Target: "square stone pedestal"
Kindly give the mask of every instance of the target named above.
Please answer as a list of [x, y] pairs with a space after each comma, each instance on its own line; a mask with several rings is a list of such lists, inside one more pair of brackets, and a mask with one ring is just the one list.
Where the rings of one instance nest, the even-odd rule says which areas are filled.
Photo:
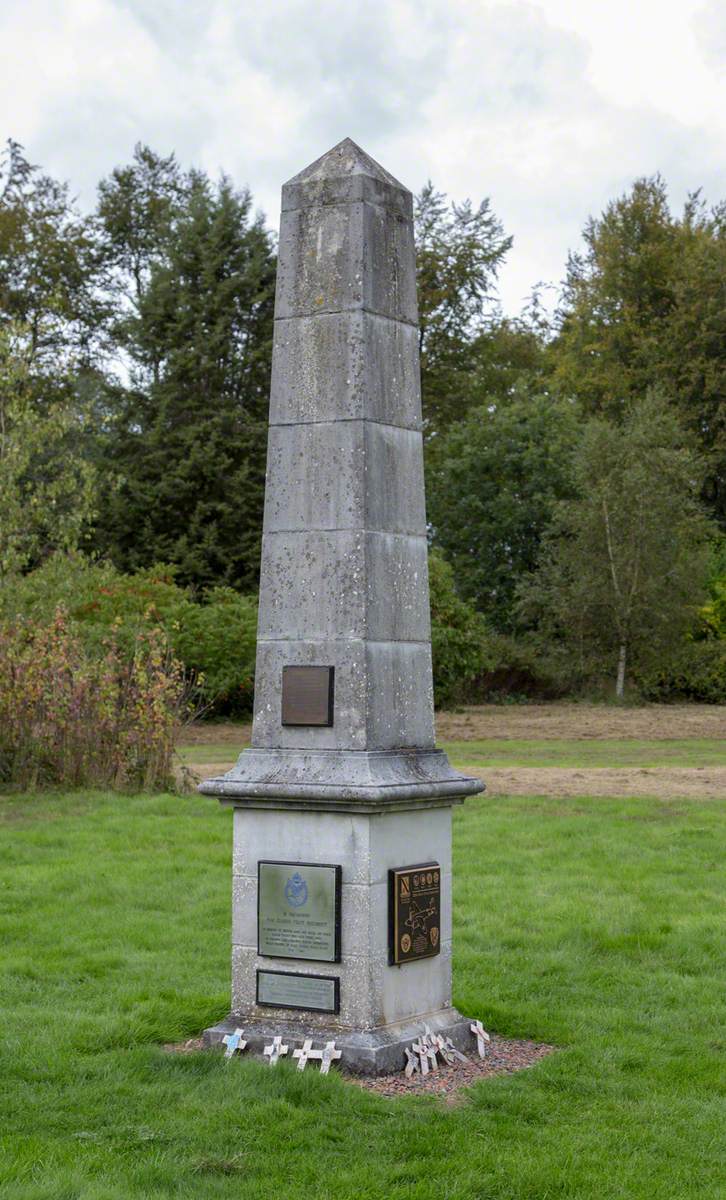
[[[243, 1026], [250, 1051], [257, 1052], [276, 1034], [282, 1034], [292, 1050], [307, 1037], [335, 1040], [347, 1068], [372, 1075], [403, 1068], [405, 1060], [404, 1050], [425, 1026], [449, 1036], [462, 1050], [472, 1042], [467, 1023], [451, 1006], [451, 799], [416, 803], [404, 810], [357, 812], [234, 807], [232, 1010], [229, 1020], [204, 1032], [206, 1044], [214, 1044], [236, 1026]], [[341, 867], [340, 962], [264, 957], [258, 953], [258, 862], [281, 861], [292, 864], [321, 864]], [[389, 869], [425, 863], [438, 863], [441, 885], [438, 954], [396, 966], [389, 963]], [[339, 1012], [327, 1013], [261, 1006], [257, 1002], [257, 973], [258, 969], [335, 977], [339, 980]]]

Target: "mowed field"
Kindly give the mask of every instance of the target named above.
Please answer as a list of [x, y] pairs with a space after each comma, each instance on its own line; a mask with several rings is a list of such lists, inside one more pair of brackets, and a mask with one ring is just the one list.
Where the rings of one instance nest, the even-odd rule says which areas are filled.
[[[723, 710], [693, 710], [615, 710], [555, 705], [546, 709], [468, 710], [442, 718], [438, 733], [457, 763], [488, 778], [490, 790], [455, 810], [454, 999], [459, 1008], [500, 1036], [548, 1042], [558, 1049], [527, 1070], [478, 1081], [453, 1104], [434, 1097], [389, 1099], [356, 1087], [343, 1078], [238, 1060], [226, 1065], [219, 1054], [168, 1052], [226, 1013], [228, 1002], [232, 816], [214, 801], [194, 794], [134, 797], [95, 793], [0, 796], [0, 945], [0, 1194], [4, 1200], [146, 1200], [158, 1197], [240, 1197], [260, 1200], [718, 1200], [726, 1195], [725, 977], [726, 809], [722, 794], [544, 794], [543, 783], [525, 795], [503, 794], [490, 786], [496, 770], [543, 781], [549, 772], [646, 771], [723, 772]], [[192, 730], [182, 756], [196, 766], [231, 764], [245, 736], [237, 726]]]
[[[613, 796], [634, 794], [658, 797], [726, 798], [726, 706], [691, 705], [619, 708], [581, 704], [470, 707], [437, 715], [437, 738], [457, 768], [482, 778], [491, 792], [508, 795], [526, 794]], [[191, 774], [189, 782], [231, 768], [240, 749], [249, 743], [251, 731], [249, 724], [221, 723], [200, 724], [187, 731], [179, 750], [180, 762]]]

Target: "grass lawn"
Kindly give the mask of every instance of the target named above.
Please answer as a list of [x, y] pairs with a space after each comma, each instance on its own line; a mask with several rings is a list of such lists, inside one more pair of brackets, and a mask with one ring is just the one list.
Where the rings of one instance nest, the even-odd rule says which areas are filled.
[[154, 1197], [234, 1197], [294, 1200], [610, 1200], [710, 1200], [724, 1195], [724, 1009], [726, 817], [722, 803], [477, 797], [455, 812], [455, 1002], [499, 1034], [551, 1041], [563, 1048], [528, 1071], [475, 1084], [466, 1103], [452, 1108], [430, 1098], [383, 1099], [332, 1077], [239, 1061], [226, 1065], [214, 1054], [165, 1054], [161, 1044], [189, 1037], [226, 1012], [228, 999], [231, 818], [212, 801], [193, 797], [119, 797], [88, 795], [0, 798], [1, 916], [0, 1195], [6, 1200], [139, 1200]]
[[583, 769], [605, 767], [698, 767], [726, 765], [726, 739], [691, 739], [677, 740], [604, 739], [598, 740], [518, 740], [485, 739], [444, 743], [444, 747], [452, 760], [460, 767], [468, 764], [477, 768], [507, 768], [512, 766], [578, 768]]
[[[701, 767], [726, 765], [726, 739], [708, 738], [695, 738], [651, 740], [635, 739], [548, 739], [536, 740], [491, 738], [440, 743], [457, 767], [506, 768], [514, 766], [578, 768], [617, 767]], [[233, 763], [247, 740], [241, 736], [239, 745], [211, 740], [181, 746], [178, 751], [182, 761], [210, 764]]]

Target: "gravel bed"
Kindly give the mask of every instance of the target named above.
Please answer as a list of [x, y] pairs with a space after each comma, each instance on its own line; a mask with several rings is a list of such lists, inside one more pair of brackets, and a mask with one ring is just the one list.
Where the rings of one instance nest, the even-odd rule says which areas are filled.
[[456, 1093], [482, 1078], [511, 1073], [531, 1067], [544, 1057], [554, 1052], [557, 1047], [525, 1040], [510, 1040], [491, 1035], [485, 1059], [479, 1059], [475, 1050], [466, 1063], [456, 1062], [453, 1066], [443, 1065], [425, 1075], [416, 1074], [409, 1079], [402, 1073], [369, 1079], [350, 1075], [345, 1075], [349, 1081], [365, 1089], [387, 1097], [395, 1097], [405, 1095], [433, 1095], [445, 1097], [450, 1101], [456, 1098]]
[[[444, 1097], [451, 1103], [459, 1099], [456, 1093], [483, 1078], [516, 1072], [531, 1067], [544, 1057], [554, 1052], [557, 1047], [525, 1040], [510, 1040], [491, 1035], [485, 1059], [480, 1059], [474, 1050], [465, 1063], [457, 1062], [450, 1066], [443, 1063], [435, 1070], [430, 1070], [426, 1077], [418, 1073], [408, 1079], [404, 1073], [370, 1078], [354, 1075], [345, 1071], [341, 1072], [347, 1082], [386, 1097], [395, 1097], [405, 1095], [432, 1095]], [[183, 1054], [197, 1052], [203, 1049], [203, 1038], [193, 1038], [181, 1043], [164, 1045], [164, 1049], [170, 1052]]]

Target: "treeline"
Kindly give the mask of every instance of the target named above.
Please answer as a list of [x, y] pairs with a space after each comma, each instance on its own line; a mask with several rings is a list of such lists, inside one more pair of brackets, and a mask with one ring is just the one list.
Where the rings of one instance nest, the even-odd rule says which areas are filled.
[[[674, 216], [661, 178], [641, 179], [585, 226], [582, 251], [570, 257], [556, 305], [545, 306], [537, 289], [519, 318], [504, 317], [497, 301], [497, 277], [512, 242], [489, 202], [453, 204], [429, 184], [416, 199], [421, 361], [431, 533], [435, 672], [439, 702], [502, 695], [559, 695], [602, 687], [657, 698], [726, 699], [726, 204], [710, 209], [696, 192]], [[275, 242], [247, 191], [138, 146], [131, 162], [100, 182], [95, 211], [82, 214], [66, 186], [31, 165], [21, 146], [8, 141], [0, 174], [0, 618], [50, 621], [59, 602], [89, 654], [112, 628], [118, 640], [159, 625], [206, 700], [220, 711], [243, 711], [249, 704], [262, 511], [275, 275]]]

